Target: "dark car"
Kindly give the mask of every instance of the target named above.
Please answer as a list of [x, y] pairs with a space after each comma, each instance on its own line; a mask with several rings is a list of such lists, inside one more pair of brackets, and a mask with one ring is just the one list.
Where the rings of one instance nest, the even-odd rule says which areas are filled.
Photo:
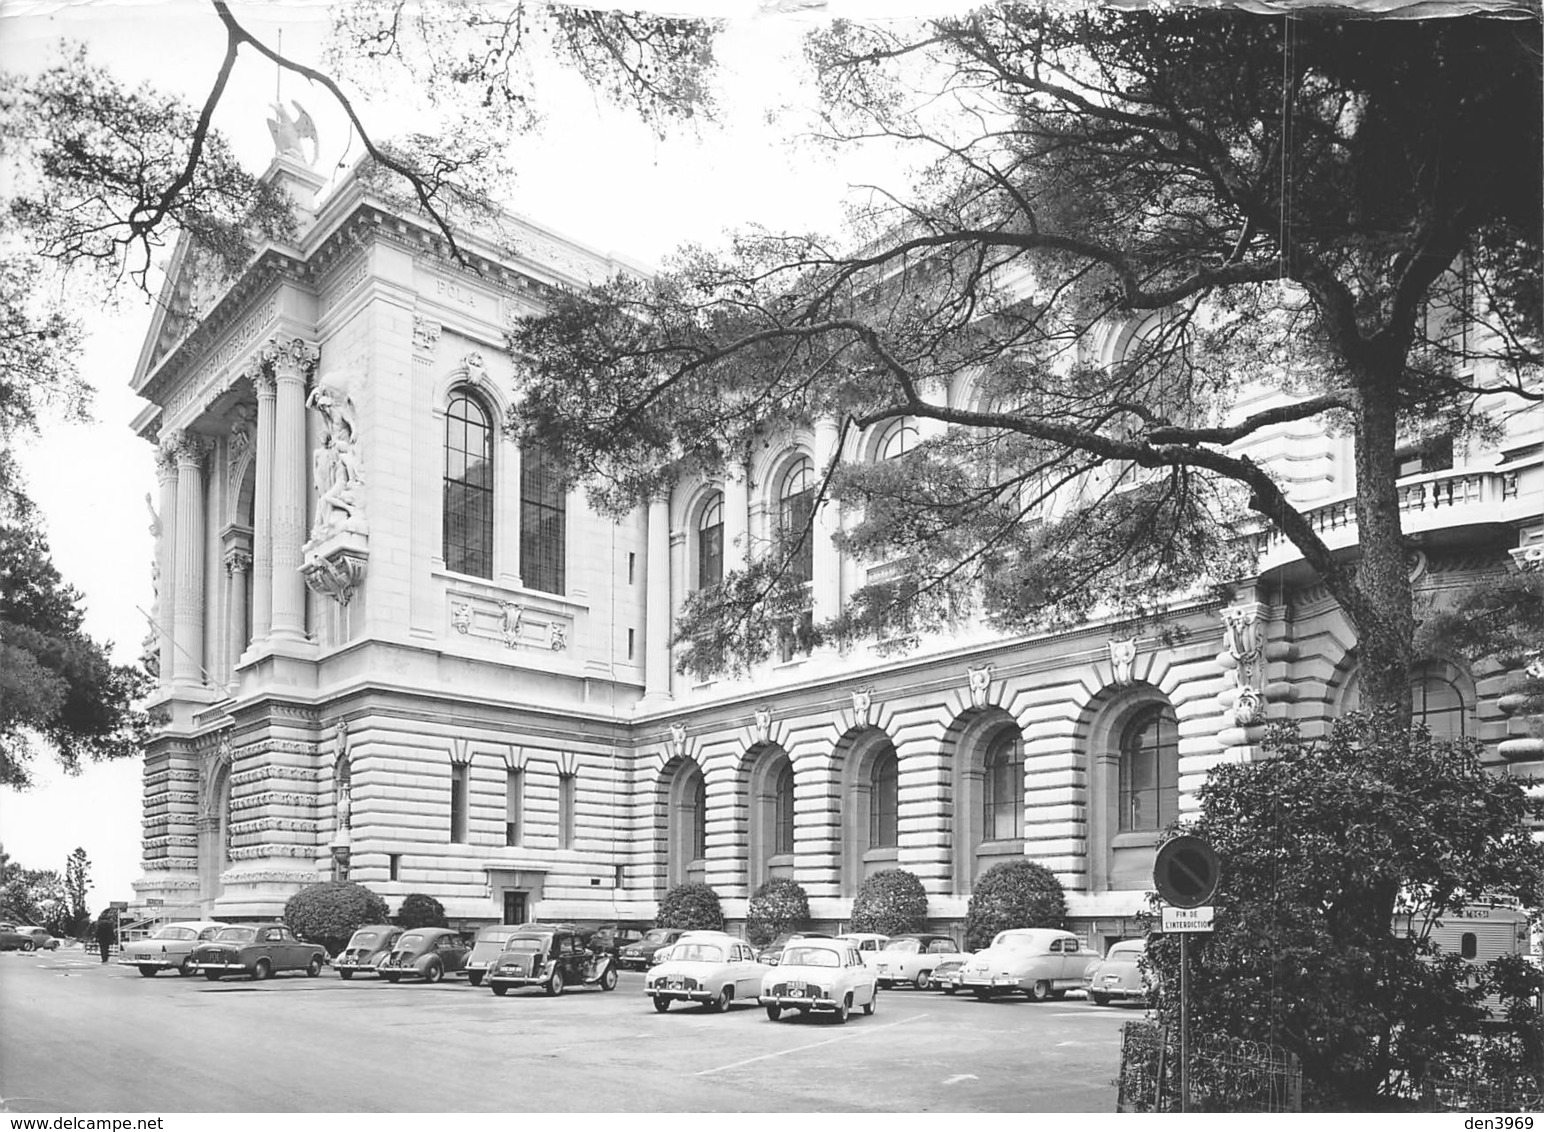
[[0, 925], [0, 950], [10, 950], [31, 951], [37, 949], [57, 949], [59, 943], [45, 928], [30, 926], [18, 926], [7, 923]]
[[567, 928], [522, 928], [507, 940], [502, 952], [485, 976], [494, 995], [503, 996], [512, 988], [541, 986], [550, 997], [561, 994], [565, 987], [576, 985], [597, 985], [604, 991], [613, 990], [617, 984], [616, 964], [611, 956], [586, 949], [581, 934]]
[[402, 934], [402, 929], [389, 924], [365, 925], [355, 931], [345, 947], [333, 961], [341, 979], [348, 980], [356, 973], [378, 974], [378, 964], [390, 951]]
[[639, 941], [623, 946], [618, 954], [617, 963], [624, 968], [644, 970], [649, 967], [657, 952], [674, 944], [684, 933], [684, 929], [676, 929], [654, 928], [645, 933]]
[[210, 940], [198, 943], [191, 954], [191, 968], [213, 982], [230, 975], [250, 975], [259, 982], [284, 971], [303, 971], [310, 977], [318, 976], [326, 962], [325, 951], [321, 946], [300, 940], [282, 924], [230, 924], [218, 930]]
[[625, 948], [641, 941], [645, 933], [640, 929], [611, 924], [602, 926], [590, 935], [589, 946], [593, 950], [616, 956]]
[[378, 966], [379, 975], [392, 984], [404, 978], [420, 978], [429, 984], [438, 982], [447, 974], [455, 974], [463, 969], [471, 949], [459, 933], [450, 928], [416, 928], [404, 932]]

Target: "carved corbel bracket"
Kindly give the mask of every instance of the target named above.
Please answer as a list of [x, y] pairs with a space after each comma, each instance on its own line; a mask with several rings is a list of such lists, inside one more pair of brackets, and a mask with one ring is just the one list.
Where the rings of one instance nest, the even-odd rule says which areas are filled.
[[307, 587], [314, 592], [331, 597], [342, 606], [347, 606], [364, 578], [369, 557], [367, 536], [356, 532], [341, 532], [320, 540], [314, 540], [305, 544], [301, 569]]

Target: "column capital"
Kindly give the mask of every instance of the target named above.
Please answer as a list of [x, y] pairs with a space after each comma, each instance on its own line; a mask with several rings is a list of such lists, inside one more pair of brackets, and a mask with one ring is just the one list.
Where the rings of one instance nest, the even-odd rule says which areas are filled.
[[260, 355], [263, 369], [268, 370], [276, 380], [308, 381], [314, 372], [319, 358], [319, 349], [298, 337], [291, 338], [275, 335], [261, 348]]
[[233, 546], [226, 550], [223, 557], [224, 566], [227, 574], [233, 576], [240, 574], [244, 575], [249, 571], [252, 563], [252, 553], [245, 548]]
[[212, 444], [206, 437], [184, 430], [175, 430], [163, 440], [163, 450], [166, 450], [179, 469], [186, 467], [201, 468], [212, 448]]
[[169, 432], [160, 438], [155, 451], [155, 463], [158, 482], [162, 485], [175, 480], [177, 463], [176, 446], [173, 438], [182, 436], [180, 432]]

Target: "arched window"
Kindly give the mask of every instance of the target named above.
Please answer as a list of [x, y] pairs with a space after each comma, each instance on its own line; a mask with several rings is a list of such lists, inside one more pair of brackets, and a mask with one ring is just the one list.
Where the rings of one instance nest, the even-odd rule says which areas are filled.
[[815, 497], [815, 479], [812, 461], [807, 457], [800, 457], [783, 476], [779, 485], [778, 534], [787, 547], [798, 541], [798, 549], [789, 565], [790, 576], [794, 581], [807, 582], [813, 578], [813, 542], [812, 519]]
[[982, 840], [995, 841], [1023, 839], [1024, 795], [1023, 754], [1020, 738], [1015, 731], [1004, 731], [991, 741], [985, 756], [982, 786], [983, 809]]
[[531, 445], [521, 451], [520, 574], [523, 584], [531, 589], [558, 594], [566, 593], [565, 549], [566, 543], [566, 509], [563, 488], [554, 463], [544, 449]]
[[700, 861], [707, 856], [707, 798], [705, 778], [700, 772], [696, 778], [692, 805], [691, 860]]
[[774, 810], [774, 854], [779, 855], [794, 853], [794, 774], [791, 762], [784, 765], [776, 780]]
[[919, 439], [919, 435], [912, 418], [902, 418], [890, 423], [880, 438], [876, 450], [876, 459], [882, 461], [899, 458], [916, 447]]
[[700, 512], [697, 527], [697, 588], [706, 588], [722, 582], [723, 572], [724, 502], [723, 493], [714, 493]]
[[870, 774], [870, 848], [896, 847], [898, 843], [898, 759], [893, 749], [887, 749], [875, 757]]
[[1416, 720], [1425, 724], [1434, 739], [1455, 740], [1465, 737], [1467, 709], [1461, 693], [1456, 685], [1434, 673], [1419, 674], [1412, 682], [1413, 715]]
[[485, 407], [467, 391], [456, 391], [447, 406], [444, 447], [442, 541], [443, 556], [448, 570], [477, 577], [492, 578], [494, 497], [493, 462], [493, 433], [490, 416]]
[[1177, 815], [1178, 789], [1177, 722], [1171, 709], [1164, 705], [1155, 705], [1141, 711], [1124, 729], [1120, 745], [1119, 786], [1119, 832], [1164, 829]]

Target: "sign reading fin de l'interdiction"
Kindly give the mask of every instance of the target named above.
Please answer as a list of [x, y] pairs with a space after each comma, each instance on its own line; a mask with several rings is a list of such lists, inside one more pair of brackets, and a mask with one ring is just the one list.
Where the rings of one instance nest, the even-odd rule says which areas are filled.
[[1178, 908], [1166, 906], [1162, 910], [1162, 932], [1167, 933], [1208, 933], [1213, 931], [1214, 908], [1210, 906], [1191, 908]]

